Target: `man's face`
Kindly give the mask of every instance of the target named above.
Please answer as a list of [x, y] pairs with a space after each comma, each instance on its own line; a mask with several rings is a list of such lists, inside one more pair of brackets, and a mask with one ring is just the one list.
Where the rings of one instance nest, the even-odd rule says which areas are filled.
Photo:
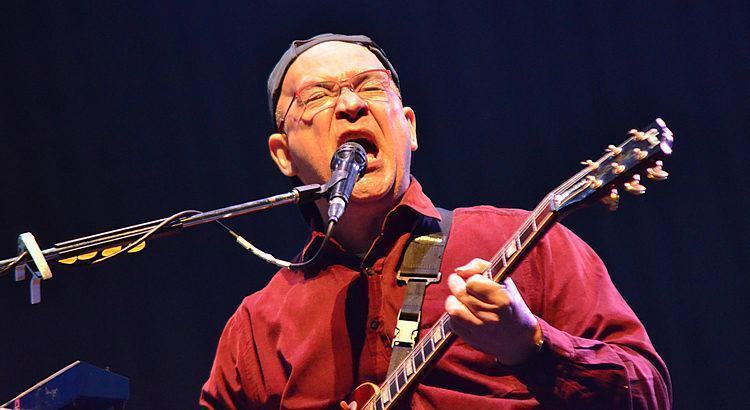
[[285, 134], [273, 134], [269, 139], [269, 149], [274, 160], [286, 176], [297, 176], [306, 184], [327, 182], [331, 175], [330, 160], [336, 149], [344, 142], [354, 140], [360, 143], [367, 150], [368, 165], [365, 175], [356, 183], [351, 199], [362, 204], [371, 201], [396, 201], [408, 187], [409, 179], [411, 152], [417, 148], [414, 113], [409, 107], [403, 107], [394, 84], [388, 94], [387, 101], [365, 101], [349, 89], [344, 87], [332, 107], [323, 110], [310, 118], [303, 116], [304, 107], [293, 101], [295, 92], [312, 83], [334, 80], [344, 80], [367, 70], [384, 68], [375, 55], [362, 46], [340, 42], [325, 42], [311, 48], [298, 57], [289, 69], [285, 77], [277, 109], [282, 117], [287, 107], [292, 103], [284, 124]]

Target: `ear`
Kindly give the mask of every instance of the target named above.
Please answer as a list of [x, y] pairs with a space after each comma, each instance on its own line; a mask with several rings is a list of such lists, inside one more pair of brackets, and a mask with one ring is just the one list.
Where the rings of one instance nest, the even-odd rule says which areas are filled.
[[287, 177], [291, 177], [297, 175], [297, 169], [292, 160], [289, 150], [288, 138], [285, 134], [277, 133], [269, 135], [268, 143], [269, 151], [272, 158], [281, 172]]
[[414, 110], [409, 107], [404, 107], [403, 109], [404, 115], [409, 125], [410, 131], [410, 139], [411, 151], [416, 151], [418, 147], [416, 127], [416, 119]]

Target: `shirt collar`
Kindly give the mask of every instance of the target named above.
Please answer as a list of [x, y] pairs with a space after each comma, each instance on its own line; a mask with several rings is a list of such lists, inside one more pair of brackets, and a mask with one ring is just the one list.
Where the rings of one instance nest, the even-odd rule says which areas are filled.
[[441, 216], [429, 198], [425, 195], [419, 182], [412, 175], [410, 178], [410, 184], [399, 203], [391, 212], [404, 207], [410, 208], [419, 214], [436, 219], [441, 220]]
[[[441, 216], [430, 199], [424, 193], [421, 186], [414, 176], [410, 176], [410, 184], [399, 202], [394, 208], [389, 211], [385, 219], [382, 229], [386, 229], [390, 224], [392, 219], [398, 215], [400, 220], [405, 213], [412, 213], [415, 220], [420, 216], [441, 220]], [[311, 237], [308, 241], [298, 257], [297, 261], [307, 260], [317, 249], [324, 235], [314, 224]], [[321, 257], [332, 252], [339, 253], [347, 253], [332, 237], [330, 242], [322, 252]], [[409, 210], [414, 212], [403, 212]], [[414, 227], [410, 223], [409, 227]]]

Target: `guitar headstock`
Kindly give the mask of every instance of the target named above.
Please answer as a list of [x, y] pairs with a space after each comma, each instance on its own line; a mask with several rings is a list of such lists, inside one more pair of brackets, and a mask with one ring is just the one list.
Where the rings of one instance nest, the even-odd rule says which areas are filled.
[[667, 179], [668, 174], [663, 168], [663, 161], [672, 153], [673, 135], [661, 118], [657, 118], [653, 123], [640, 130], [631, 129], [628, 133], [628, 138], [619, 145], [609, 145], [605, 154], [596, 161], [589, 160], [581, 162], [586, 167], [552, 192], [551, 209], [559, 214], [566, 214], [579, 207], [588, 205], [600, 199], [607, 204], [611, 210], [616, 210], [619, 197], [618, 188], [622, 187], [626, 192], [636, 195], [645, 194], [646, 188], [641, 182], [647, 180], [661, 181]]

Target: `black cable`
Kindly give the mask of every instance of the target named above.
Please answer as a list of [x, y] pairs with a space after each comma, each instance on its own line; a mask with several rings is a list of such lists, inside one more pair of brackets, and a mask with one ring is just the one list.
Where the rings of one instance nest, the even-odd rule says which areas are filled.
[[165, 219], [160, 223], [148, 231], [142, 236], [118, 251], [112, 254], [93, 261], [90, 263], [99, 263], [109, 259], [133, 248], [146, 240], [146, 239], [154, 234], [168, 224], [179, 218], [189, 215], [193, 215], [203, 213], [195, 210], [186, 210], [177, 213]]
[[329, 220], [327, 225], [325, 234], [324, 238], [315, 254], [309, 260], [298, 263], [294, 263], [290, 264], [289, 269], [295, 270], [300, 269], [309, 265], [314, 261], [315, 261], [322, 251], [329, 240], [336, 222], [333, 220]]
[[[244, 247], [251, 252], [265, 261], [280, 267], [285, 267], [294, 270], [300, 269], [309, 265], [317, 259], [330, 239], [333, 229], [335, 225], [335, 221], [329, 221], [325, 233], [324, 239], [315, 253], [311, 258], [305, 261], [297, 263], [287, 262], [276, 258], [271, 255], [266, 253], [255, 247], [223, 223], [217, 220], [215, 222], [223, 228], [232, 236]], [[149, 230], [143, 235], [123, 248], [112, 254], [102, 257], [91, 262], [92, 263], [100, 263], [130, 250], [137, 246], [162, 229], [171, 222], [184, 216], [200, 214], [200, 211], [192, 210], [185, 210], [172, 215], [161, 222]], [[2, 276], [21, 261], [29, 252], [23, 251], [10, 263], [0, 270], [0, 276]]]

